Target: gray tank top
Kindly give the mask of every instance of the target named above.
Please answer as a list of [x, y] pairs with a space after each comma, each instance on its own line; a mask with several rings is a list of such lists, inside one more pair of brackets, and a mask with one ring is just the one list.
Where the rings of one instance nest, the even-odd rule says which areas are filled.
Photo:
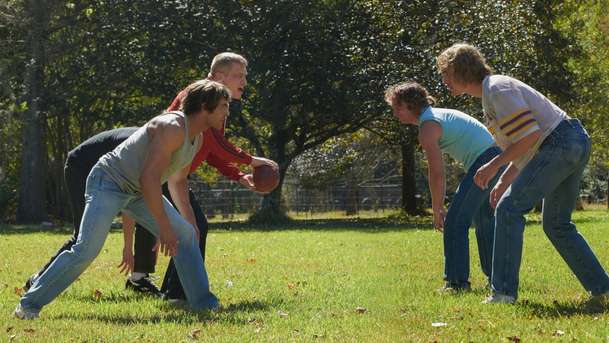
[[[100, 166], [121, 189], [127, 193], [136, 194], [141, 193], [141, 186], [139, 180], [149, 149], [151, 140], [147, 131], [147, 125], [144, 125], [135, 132], [129, 138], [119, 145], [112, 151], [102, 156], [98, 163]], [[185, 136], [183, 144], [179, 149], [172, 153], [170, 164], [162, 174], [161, 183], [165, 183], [170, 176], [181, 169], [191, 164], [193, 158], [200, 148], [201, 139], [201, 135], [197, 136], [194, 142], [190, 143], [188, 135], [188, 117], [181, 112], [177, 111], [163, 114], [169, 116], [176, 116], [184, 118], [185, 128]]]

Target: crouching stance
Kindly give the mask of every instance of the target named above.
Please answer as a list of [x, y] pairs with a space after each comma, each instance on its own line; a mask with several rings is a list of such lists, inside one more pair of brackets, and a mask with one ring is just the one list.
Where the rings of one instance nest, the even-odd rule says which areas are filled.
[[[160, 239], [160, 252], [174, 257], [175, 265], [184, 289], [188, 303], [193, 310], [213, 309], [219, 306], [218, 300], [209, 290], [208, 278], [199, 249], [193, 223], [186, 221], [161, 193], [161, 185], [166, 182], [179, 184], [186, 177], [194, 155], [200, 149], [202, 138], [201, 133], [211, 127], [221, 129], [227, 116], [230, 93], [226, 87], [214, 81], [202, 80], [191, 84], [187, 89], [181, 111], [167, 112], [152, 119], [111, 152], [101, 157], [88, 176], [85, 194], [86, 204], [77, 241], [69, 250], [63, 251], [43, 273], [37, 277], [29, 290], [21, 299], [14, 313], [19, 318], [36, 318], [41, 309], [68, 287], [91, 263], [101, 250], [109, 231], [113, 218], [121, 211], [133, 218]], [[175, 200], [182, 194], [172, 194]]]
[[[404, 124], [419, 125], [419, 140], [429, 162], [429, 185], [431, 193], [435, 228], [444, 231], [444, 249], [445, 261], [444, 278], [446, 282], [443, 290], [450, 291], [469, 290], [469, 251], [468, 230], [473, 221], [476, 227], [476, 232], [481, 268], [489, 280], [491, 275], [494, 223], [493, 211], [489, 203], [489, 191], [474, 185], [473, 177], [478, 168], [488, 162], [500, 153], [500, 149], [494, 145], [492, 134], [476, 119], [456, 110], [431, 107], [433, 101], [425, 88], [415, 82], [407, 82], [390, 87], [385, 94], [385, 99], [392, 108], [395, 116]], [[467, 172], [461, 181], [447, 212], [444, 207], [445, 191], [445, 179], [443, 151], [463, 164]]]

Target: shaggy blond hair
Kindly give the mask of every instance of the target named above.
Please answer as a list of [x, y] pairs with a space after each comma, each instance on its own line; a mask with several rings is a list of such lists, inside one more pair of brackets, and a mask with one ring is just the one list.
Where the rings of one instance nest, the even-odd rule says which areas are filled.
[[457, 43], [443, 51], [436, 59], [438, 69], [440, 73], [450, 72], [457, 82], [468, 84], [482, 82], [485, 77], [492, 74], [493, 70], [487, 63], [484, 57], [477, 48], [466, 43]]

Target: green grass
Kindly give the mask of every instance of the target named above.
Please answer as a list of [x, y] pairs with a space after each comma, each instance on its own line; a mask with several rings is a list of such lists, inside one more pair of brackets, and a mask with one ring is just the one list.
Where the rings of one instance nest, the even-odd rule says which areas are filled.
[[[34, 321], [20, 321], [11, 316], [18, 299], [15, 290], [55, 252], [69, 234], [69, 229], [46, 231], [37, 227], [3, 226], [0, 230], [0, 342], [181, 342], [204, 341], [248, 342], [252, 341], [389, 342], [459, 342], [507, 342], [517, 337], [524, 341], [607, 341], [609, 334], [609, 313], [588, 314], [579, 306], [588, 296], [542, 233], [537, 215], [531, 215], [525, 235], [525, 245], [521, 276], [520, 299], [516, 306], [479, 304], [486, 294], [484, 278], [479, 268], [474, 236], [472, 231], [472, 292], [460, 295], [439, 294], [443, 266], [441, 234], [430, 229], [427, 218], [408, 224], [398, 224], [378, 219], [297, 221], [284, 228], [250, 228], [239, 222], [214, 224], [208, 240], [207, 266], [212, 289], [219, 297], [224, 307], [221, 312], [195, 314], [166, 305], [160, 300], [143, 298], [124, 290], [124, 278], [117, 271], [122, 245], [121, 231], [112, 231], [101, 254], [79, 279], [41, 312], [41, 319]], [[609, 215], [605, 210], [578, 212], [574, 220], [605, 266], [609, 266]], [[168, 260], [162, 257], [157, 268], [161, 277]], [[95, 290], [101, 291], [101, 299], [94, 296]], [[365, 307], [365, 313], [358, 313], [357, 307]], [[447, 324], [441, 327], [431, 326], [438, 322]]]

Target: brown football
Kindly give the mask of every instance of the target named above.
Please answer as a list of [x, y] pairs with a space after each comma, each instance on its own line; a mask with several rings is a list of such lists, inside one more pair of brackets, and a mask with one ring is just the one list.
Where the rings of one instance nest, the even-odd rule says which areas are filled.
[[267, 165], [263, 165], [258, 167], [254, 168], [253, 174], [254, 184], [257, 191], [267, 193], [272, 191], [278, 186], [279, 182], [279, 173], [278, 169], [274, 169]]

